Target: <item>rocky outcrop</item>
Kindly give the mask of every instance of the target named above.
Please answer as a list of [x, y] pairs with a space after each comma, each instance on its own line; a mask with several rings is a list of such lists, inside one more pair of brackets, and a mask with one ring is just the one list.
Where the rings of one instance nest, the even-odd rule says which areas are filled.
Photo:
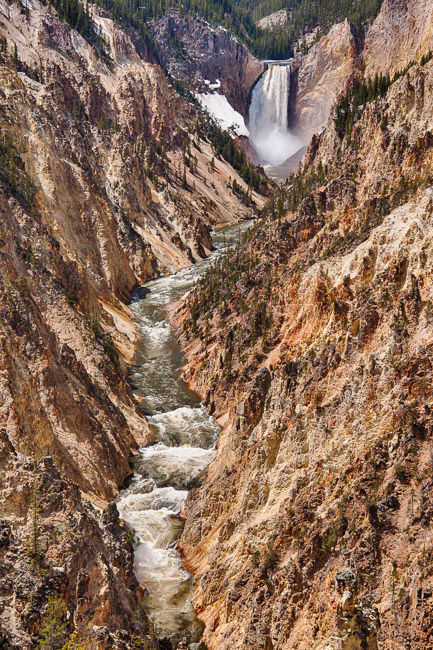
[[37, 461], [23, 456], [4, 462], [5, 446], [2, 438], [0, 449], [2, 456], [0, 522], [0, 635], [3, 648], [27, 650], [40, 646], [42, 640], [49, 647], [63, 647], [74, 633], [76, 642], [87, 649], [136, 648], [138, 643], [148, 643], [151, 639], [148, 635], [149, 624], [142, 609], [140, 590], [133, 572], [133, 535], [120, 525], [118, 512], [114, 502], [98, 515], [88, 501], [83, 501], [77, 486], [63, 478], [49, 457]]
[[296, 91], [296, 99], [291, 120], [293, 129], [303, 137], [311, 138], [313, 134], [322, 131], [326, 125], [332, 108], [338, 95], [343, 91], [350, 76], [357, 69], [357, 54], [355, 40], [350, 23], [347, 19], [342, 23], [333, 26], [327, 35], [321, 38], [300, 61], [299, 67], [295, 73], [294, 80]]
[[385, 0], [378, 16], [366, 34], [365, 42], [364, 57], [367, 75], [373, 78], [375, 74], [393, 74], [402, 70], [413, 61], [419, 62], [421, 58], [433, 49], [433, 7], [429, 0]]
[[286, 9], [281, 9], [260, 19], [257, 24], [261, 29], [273, 31], [274, 30], [279, 30], [287, 25], [288, 21], [288, 13]]
[[173, 12], [150, 24], [154, 35], [156, 51], [161, 62], [173, 76], [187, 82], [192, 89], [198, 92], [209, 92], [209, 84], [220, 84], [218, 92], [225, 95], [233, 108], [244, 116], [247, 116], [251, 89], [266, 67], [251, 55], [247, 49], [242, 45], [223, 26], [213, 27], [199, 19], [185, 18]]
[[121, 527], [114, 505], [101, 516], [85, 499], [102, 508], [116, 498], [131, 470], [129, 460], [149, 434], [149, 427], [125, 378], [126, 365], [132, 361], [136, 342], [136, 323], [126, 304], [135, 286], [159, 274], [174, 271], [205, 257], [211, 248], [210, 228], [248, 216], [257, 196], [223, 159], [217, 159], [209, 141], [201, 138], [199, 113], [173, 89], [160, 67], [149, 60], [146, 46], [132, 31], [116, 26], [106, 11], [89, 7], [101, 36], [85, 39], [58, 17], [52, 6], [33, 1], [25, 4], [2, 1], [0, 27], [0, 389], [0, 645], [13, 648], [36, 648], [57, 622], [63, 631], [53, 647], [62, 647], [74, 632], [81, 647], [92, 649], [149, 647], [148, 623], [140, 605], [143, 592], [133, 576], [132, 535]]
[[432, 142], [433, 62], [422, 66], [416, 66], [391, 86], [385, 96], [369, 103], [356, 117], [350, 137], [340, 136], [332, 120], [308, 152], [303, 174], [288, 187], [286, 196], [270, 208], [269, 221], [253, 229], [249, 239], [224, 267], [224, 284], [218, 284], [218, 268], [189, 299], [195, 315], [196, 334], [190, 330], [189, 307], [179, 313], [189, 362], [184, 377], [202, 395], [222, 427], [217, 456], [202, 487], [192, 492], [185, 506], [186, 525], [180, 548], [197, 581], [193, 602], [204, 625], [208, 648], [305, 650], [423, 648], [431, 643], [432, 592], [433, 576], [429, 559], [433, 543], [431, 498], [432, 328]]

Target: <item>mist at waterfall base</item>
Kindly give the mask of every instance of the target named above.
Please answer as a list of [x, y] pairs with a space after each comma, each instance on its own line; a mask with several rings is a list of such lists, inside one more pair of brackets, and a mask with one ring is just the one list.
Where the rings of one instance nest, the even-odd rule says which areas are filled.
[[249, 112], [248, 128], [250, 136], [250, 142], [253, 146], [262, 164], [270, 166], [279, 166], [292, 156], [306, 143], [289, 131], [288, 124], [290, 88], [290, 65], [269, 63], [268, 67], [259, 80], [253, 90]]

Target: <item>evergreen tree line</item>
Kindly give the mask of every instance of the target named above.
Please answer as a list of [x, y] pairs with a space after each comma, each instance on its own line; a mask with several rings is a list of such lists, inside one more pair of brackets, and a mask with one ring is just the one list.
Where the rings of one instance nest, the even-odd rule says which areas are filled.
[[297, 39], [304, 34], [312, 31], [316, 26], [323, 30], [348, 17], [354, 25], [359, 27], [376, 16], [382, 4], [382, 0], [262, 0], [258, 2], [251, 2], [251, 0], [240, 0], [256, 5], [252, 12], [254, 23], [263, 17], [285, 8], [288, 13], [288, 27], [292, 30]]
[[[198, 16], [215, 24], [219, 24], [225, 27], [245, 43], [252, 53], [260, 59], [285, 59], [293, 56], [295, 43], [305, 34], [318, 26], [321, 33], [335, 23], [347, 17], [358, 27], [375, 17], [383, 0], [208, 0], [159, 0], [148, 2], [141, 0], [96, 0], [100, 7], [109, 10], [114, 20], [127, 23], [139, 33], [150, 48], [153, 41], [147, 25], [149, 20], [157, 19], [172, 9], [177, 9], [181, 15]], [[105, 54], [103, 40], [88, 10], [87, 3], [76, 0], [49, 0], [49, 4], [53, 6], [61, 17], [87, 39], [94, 43], [99, 43], [101, 55]], [[282, 28], [274, 31], [264, 30], [257, 26], [257, 21], [262, 17], [283, 8], [287, 9], [289, 17], [288, 24]]]
[[[322, 31], [347, 17], [358, 27], [376, 16], [383, 0], [158, 0], [151, 2], [140, 0], [97, 0], [99, 5], [109, 10], [115, 19], [125, 21], [137, 30], [149, 45], [151, 41], [147, 21], [157, 19], [172, 9], [178, 10], [181, 15], [198, 16], [210, 22], [224, 26], [246, 44], [252, 53], [260, 59], [284, 59], [293, 56], [295, 43], [306, 33], [318, 26]], [[262, 17], [283, 8], [287, 9], [289, 16], [288, 24], [281, 29], [274, 31], [264, 30], [257, 26], [257, 21]], [[76, 0], [56, 0], [64, 2]]]
[[260, 191], [260, 186], [262, 181], [262, 177], [255, 166], [249, 162], [243, 150], [236, 146], [232, 137], [227, 131], [223, 131], [212, 119], [207, 119], [202, 121], [201, 135], [211, 143], [213, 150], [218, 157], [224, 158], [239, 174], [246, 183], [255, 190]]
[[[337, 101], [335, 125], [340, 138], [346, 137], [350, 140], [351, 134], [355, 123], [360, 118], [365, 107], [368, 103], [378, 98], [385, 96], [390, 86], [407, 73], [409, 69], [415, 65], [415, 61], [411, 61], [404, 69], [396, 72], [392, 77], [390, 75], [376, 74], [374, 78], [367, 78], [357, 77], [353, 78], [349, 86]], [[433, 58], [433, 53], [431, 50], [428, 54], [423, 56], [420, 61], [420, 65], [423, 66]]]

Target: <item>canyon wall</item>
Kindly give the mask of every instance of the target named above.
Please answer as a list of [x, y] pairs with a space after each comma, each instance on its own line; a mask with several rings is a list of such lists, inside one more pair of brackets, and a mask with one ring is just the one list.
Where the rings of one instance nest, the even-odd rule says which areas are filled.
[[302, 175], [294, 179], [270, 208], [271, 215], [252, 229], [249, 240], [223, 265], [206, 278], [178, 314], [180, 336], [189, 359], [183, 376], [202, 396], [222, 427], [216, 461], [210, 466], [203, 486], [191, 493], [185, 507], [186, 527], [179, 547], [195, 577], [194, 605], [205, 626], [205, 641], [209, 648], [328, 650], [427, 648], [431, 642], [433, 578], [430, 559], [433, 551], [431, 485], [432, 460], [432, 328], [433, 97], [433, 61], [415, 67], [357, 113], [349, 135], [339, 132], [334, 118], [309, 147]]
[[291, 121], [294, 131], [305, 137], [311, 138], [313, 134], [322, 131], [326, 125], [332, 108], [338, 95], [343, 91], [349, 78], [359, 66], [359, 60], [355, 40], [350, 23], [346, 20], [342, 23], [333, 26], [327, 35], [321, 38], [300, 61], [294, 77], [296, 96], [292, 112]]
[[433, 48], [433, 7], [429, 0], [384, 0], [380, 13], [366, 34], [364, 56], [367, 75], [372, 77], [377, 73], [393, 75], [406, 67], [413, 60], [418, 61]]
[[366, 75], [373, 78], [377, 74], [388, 74], [392, 76], [403, 69], [413, 61], [418, 62], [433, 49], [433, 8], [429, 0], [385, 0], [377, 17], [367, 31], [364, 38], [355, 35], [355, 31], [348, 21], [333, 26], [327, 35], [323, 37], [300, 59], [299, 68], [294, 75], [297, 86], [296, 99], [291, 120], [294, 130], [309, 137], [323, 130], [327, 122], [335, 100], [345, 88], [352, 75], [364, 71]]
[[[29, 457], [14, 458], [2, 429], [0, 440], [0, 486], [2, 491], [0, 531], [0, 641], [2, 648], [24, 650], [41, 646], [41, 640], [47, 641], [43, 647], [63, 647], [70, 639], [70, 645], [66, 647], [104, 650], [137, 648], [151, 641], [150, 626], [140, 602], [143, 591], [138, 585], [133, 572], [133, 537], [119, 522], [119, 515], [113, 503], [99, 514], [81, 495], [77, 485], [65, 479], [55, 467], [50, 456], [36, 462]], [[76, 636], [77, 646], [73, 645], [72, 628]]]
[[0, 317], [0, 447], [1, 451], [0, 632], [3, 647], [36, 648], [55, 607], [66, 633], [75, 630], [86, 648], [134, 648], [147, 642], [148, 622], [140, 604], [143, 593], [133, 574], [132, 538], [122, 526], [113, 505], [102, 516], [91, 504], [103, 507], [118, 496], [120, 487], [131, 473], [129, 460], [146, 438], [150, 429], [126, 380], [126, 368], [133, 358], [137, 333], [133, 315], [125, 304], [138, 284], [163, 273], [171, 272], [204, 258], [211, 248], [211, 227], [247, 217], [259, 196], [248, 189], [242, 178], [222, 159], [212, 160], [216, 153], [195, 127], [200, 113], [176, 92], [137, 34], [114, 23], [107, 12], [95, 7], [88, 7], [100, 35], [93, 31], [87, 40], [59, 18], [51, 4], [0, 1]]
[[265, 69], [265, 65], [253, 57], [247, 49], [222, 26], [214, 27], [199, 19], [185, 18], [175, 13], [164, 16], [151, 24], [152, 32], [155, 38], [155, 49], [161, 62], [173, 76], [187, 82], [193, 90], [204, 93], [209, 92], [209, 83], [214, 84], [219, 80], [221, 93], [225, 95], [233, 108], [245, 117], [247, 116], [251, 89]]

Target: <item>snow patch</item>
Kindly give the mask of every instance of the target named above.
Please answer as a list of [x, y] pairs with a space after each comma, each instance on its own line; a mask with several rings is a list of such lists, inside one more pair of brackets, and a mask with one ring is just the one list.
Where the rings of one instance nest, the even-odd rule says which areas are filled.
[[203, 81], [207, 87], [208, 85], [208, 87], [213, 90], [218, 89], [221, 87], [221, 81], [218, 79], [216, 79], [215, 83], [211, 83], [210, 80], [206, 79], [202, 80], [203, 79], [199, 79], [199, 81]]
[[[229, 103], [225, 95], [221, 95], [217, 93], [204, 93], [202, 94], [197, 94], [197, 97], [204, 108], [208, 110], [212, 117], [214, 117], [221, 127], [225, 130], [232, 130], [237, 135], [249, 136], [249, 132], [245, 125], [244, 119], [241, 114], [236, 111]], [[209, 86], [212, 87], [216, 85], [214, 84]]]

